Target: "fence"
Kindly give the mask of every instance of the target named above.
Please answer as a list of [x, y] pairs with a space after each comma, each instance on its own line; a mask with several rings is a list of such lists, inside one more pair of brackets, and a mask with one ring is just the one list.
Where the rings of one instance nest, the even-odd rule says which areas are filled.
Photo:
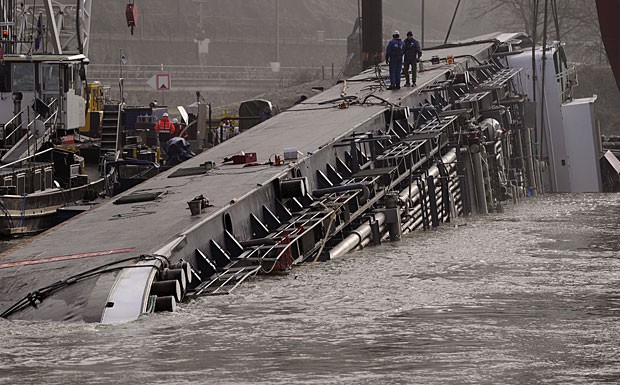
[[128, 80], [142, 80], [146, 81], [156, 74], [163, 73], [169, 73], [174, 80], [209, 81], [217, 80], [240, 81], [274, 81], [291, 80], [307, 74], [312, 75], [316, 73], [316, 77], [329, 78], [334, 76], [334, 66], [328, 67], [280, 67], [279, 72], [273, 72], [271, 66], [203, 66], [195, 65], [191, 66], [183, 65], [122, 65], [98, 64], [92, 64], [87, 67], [90, 80], [110, 80], [122, 77]]

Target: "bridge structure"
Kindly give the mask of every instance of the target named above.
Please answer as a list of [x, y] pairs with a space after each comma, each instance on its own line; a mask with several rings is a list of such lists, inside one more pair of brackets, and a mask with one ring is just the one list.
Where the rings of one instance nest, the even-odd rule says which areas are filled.
[[193, 91], [197, 90], [214, 91], [225, 89], [236, 91], [259, 91], [280, 87], [284, 87], [313, 80], [333, 78], [339, 76], [340, 68], [333, 67], [279, 67], [276, 72], [271, 66], [211, 66], [189, 65], [129, 65], [91, 64], [88, 68], [89, 81], [99, 81], [105, 86], [109, 86], [113, 89], [118, 87], [119, 78], [123, 78], [125, 92], [153, 91], [149, 84], [149, 79], [159, 74], [168, 74], [170, 79], [170, 87], [172, 91]]

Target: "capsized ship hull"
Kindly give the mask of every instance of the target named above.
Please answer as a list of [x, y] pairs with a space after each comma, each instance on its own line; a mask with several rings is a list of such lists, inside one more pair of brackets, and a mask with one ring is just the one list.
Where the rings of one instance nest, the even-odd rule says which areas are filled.
[[[541, 167], [533, 162], [531, 130], [525, 118], [525, 97], [516, 90], [519, 68], [508, 68], [506, 58], [497, 52], [510, 52], [518, 34], [497, 34], [424, 52], [428, 57], [437, 56], [437, 60], [424, 62], [424, 71], [418, 75], [418, 87], [386, 91], [387, 67], [372, 68], [153, 178], [120, 196], [33, 239], [30, 243], [4, 254], [0, 260], [0, 312], [9, 319], [58, 320], [115, 323], [136, 320], [142, 313], [174, 309], [177, 303], [196, 296], [226, 294], [254, 275], [288, 270], [293, 264], [340, 257], [352, 249], [389, 239], [398, 240], [405, 232], [436, 227], [458, 215], [502, 210], [499, 201], [517, 201], [538, 188]], [[276, 161], [275, 156], [284, 154], [284, 162]]]

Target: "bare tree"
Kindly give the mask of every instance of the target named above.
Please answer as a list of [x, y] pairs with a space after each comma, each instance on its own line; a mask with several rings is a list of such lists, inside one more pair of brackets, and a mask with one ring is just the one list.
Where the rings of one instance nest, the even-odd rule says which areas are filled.
[[605, 56], [597, 17], [595, 0], [479, 0], [471, 12], [473, 19], [492, 18], [497, 27], [523, 31], [530, 36], [536, 36], [539, 43], [543, 38], [545, 18], [547, 12], [547, 40], [561, 40], [572, 46], [570, 51], [574, 60], [583, 61], [593, 63], [601, 62]]

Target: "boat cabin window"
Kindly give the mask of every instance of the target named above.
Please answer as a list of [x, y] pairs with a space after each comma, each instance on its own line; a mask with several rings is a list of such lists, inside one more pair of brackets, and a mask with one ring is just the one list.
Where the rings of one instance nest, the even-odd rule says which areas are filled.
[[0, 63], [0, 92], [11, 92], [11, 68], [10, 64], [6, 63]]
[[12, 85], [11, 90], [14, 92], [30, 92], [35, 91], [35, 83], [36, 79], [35, 74], [35, 63], [13, 63], [11, 67], [12, 69]]
[[49, 93], [59, 93], [60, 89], [60, 66], [52, 64], [43, 64], [41, 68], [43, 84], [42, 85], [42, 91]]
[[80, 67], [76, 64], [72, 69], [68, 71], [68, 75], [70, 79], [69, 89], [70, 88], [74, 90], [76, 95], [81, 96], [82, 94], [82, 80], [80, 76]]

